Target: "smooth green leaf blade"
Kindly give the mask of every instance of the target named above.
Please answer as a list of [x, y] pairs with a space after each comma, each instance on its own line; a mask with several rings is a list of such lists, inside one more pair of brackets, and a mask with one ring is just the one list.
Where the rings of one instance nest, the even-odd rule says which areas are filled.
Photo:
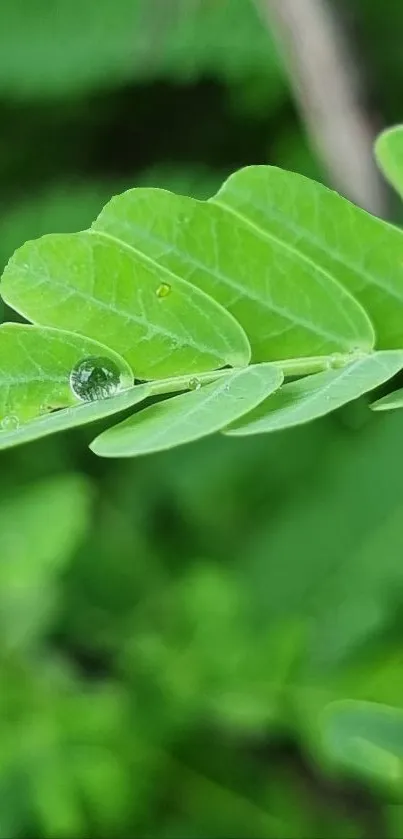
[[403, 344], [403, 233], [395, 227], [372, 216], [324, 186], [300, 175], [265, 166], [252, 166], [236, 173], [228, 179], [213, 200], [223, 206], [237, 218], [246, 219], [253, 228], [275, 237], [306, 259], [320, 268], [349, 290], [369, 316], [375, 329], [377, 349], [399, 349]]
[[403, 367], [403, 351], [396, 351], [379, 352], [357, 360], [341, 369], [327, 371], [303, 378], [285, 385], [274, 395], [260, 404], [254, 412], [226, 430], [227, 435], [241, 436], [281, 430], [311, 421], [327, 414], [378, 386], [390, 378]]
[[380, 784], [391, 792], [403, 797], [403, 712], [400, 708], [369, 702], [354, 700], [343, 700], [330, 703], [324, 710], [321, 720], [321, 730], [324, 753], [328, 760], [340, 770], [349, 773], [353, 773], [360, 778]]
[[10, 448], [37, 440], [44, 437], [91, 423], [108, 417], [123, 411], [146, 399], [151, 393], [149, 384], [145, 383], [129, 388], [116, 396], [82, 404], [55, 412], [32, 420], [14, 430], [0, 432], [0, 450]]
[[403, 388], [401, 388], [385, 396], [371, 404], [371, 409], [375, 411], [384, 411], [398, 409], [403, 407]]
[[200, 388], [153, 405], [129, 419], [102, 434], [92, 442], [91, 448], [96, 454], [106, 457], [128, 457], [162, 450], [193, 441], [221, 430], [230, 422], [248, 411], [280, 386], [283, 379], [282, 371], [273, 365], [263, 364], [231, 372], [214, 382]]
[[235, 319], [213, 300], [197, 289], [174, 277], [168, 277], [157, 267], [140, 258], [124, 244], [100, 234], [87, 232], [74, 234], [51, 234], [37, 241], [27, 243], [15, 253], [5, 270], [1, 286], [3, 298], [21, 314], [36, 323], [73, 331], [104, 342], [125, 358], [131, 365], [136, 377], [142, 379], [201, 372], [227, 365], [242, 366], [249, 362], [250, 348], [245, 334]]
[[80, 362], [89, 358], [107, 358], [114, 362], [121, 372], [120, 388], [125, 389], [133, 386], [133, 374], [128, 364], [117, 354], [102, 344], [74, 334], [53, 329], [12, 323], [5, 323], [0, 326], [0, 423], [11, 417], [20, 424], [53, 410], [80, 404], [80, 399], [75, 395], [70, 386], [70, 375], [74, 367]]
[[348, 352], [359, 348], [366, 350], [373, 347], [374, 337], [372, 325], [362, 308], [322, 265], [308, 258], [280, 236], [273, 236], [269, 228], [262, 231], [216, 204], [197, 201], [162, 190], [144, 188], [130, 190], [112, 199], [94, 223], [93, 228], [125, 241], [140, 254], [145, 255], [156, 267], [160, 266], [200, 288], [227, 309], [244, 328], [251, 343], [254, 362], [294, 357], [325, 354], [334, 351]]
[[390, 183], [403, 198], [403, 126], [399, 125], [382, 132], [375, 143], [375, 151], [376, 157], [381, 169]]

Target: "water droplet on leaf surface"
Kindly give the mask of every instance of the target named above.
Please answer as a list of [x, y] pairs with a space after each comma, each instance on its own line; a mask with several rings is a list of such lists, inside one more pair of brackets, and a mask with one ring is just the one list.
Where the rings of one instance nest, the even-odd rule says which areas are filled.
[[20, 423], [19, 418], [15, 415], [8, 415], [3, 418], [1, 422], [1, 431], [9, 431], [18, 430]]
[[190, 390], [198, 390], [201, 388], [201, 384], [200, 380], [196, 377], [194, 377], [189, 380], [188, 386]]
[[72, 370], [70, 376], [70, 387], [74, 394], [82, 401], [94, 401], [111, 397], [118, 393], [122, 388], [121, 372], [115, 362], [106, 357], [89, 357], [79, 362]]
[[157, 297], [161, 299], [167, 297], [171, 292], [171, 287], [168, 283], [162, 282], [157, 289], [156, 293]]
[[345, 364], [345, 357], [342, 353], [338, 353], [336, 352], [331, 355], [329, 359], [329, 366], [334, 369], [337, 369], [344, 366]]

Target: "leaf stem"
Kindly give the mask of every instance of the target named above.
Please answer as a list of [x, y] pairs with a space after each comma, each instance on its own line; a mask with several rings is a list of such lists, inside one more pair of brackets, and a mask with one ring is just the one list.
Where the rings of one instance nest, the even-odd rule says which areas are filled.
[[194, 375], [190, 374], [158, 380], [153, 380], [148, 383], [152, 395], [156, 395], [170, 393], [183, 390], [194, 389], [195, 385], [201, 385], [210, 383], [229, 374], [232, 368], [216, 370]]
[[[282, 369], [285, 378], [308, 375], [334, 368], [343, 367], [360, 357], [368, 354], [358, 352], [349, 354], [337, 353], [330, 355], [295, 358], [284, 360], [272, 361], [273, 365]], [[193, 389], [197, 386], [213, 382], [231, 373], [231, 368], [227, 368], [193, 375], [189, 374], [165, 379], [152, 380], [148, 382], [152, 395], [159, 395]]]
[[351, 360], [351, 356], [339, 353], [334, 355], [305, 357], [277, 361], [271, 362], [282, 369], [285, 378], [289, 377], [309, 375], [315, 373], [324, 371], [336, 366], [343, 366]]

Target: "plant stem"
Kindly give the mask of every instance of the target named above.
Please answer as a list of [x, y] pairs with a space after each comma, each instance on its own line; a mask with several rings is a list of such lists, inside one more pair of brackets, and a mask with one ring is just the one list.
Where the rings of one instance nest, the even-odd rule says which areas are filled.
[[281, 368], [285, 377], [298, 376], [302, 376], [324, 371], [331, 368], [336, 362], [342, 366], [347, 363], [348, 357], [341, 354], [332, 356], [317, 356], [297, 358], [271, 362], [276, 366]]
[[[304, 376], [334, 368], [343, 367], [363, 354], [359, 353], [349, 354], [336, 353], [331, 355], [306, 357], [275, 361], [271, 362], [274, 366], [281, 368], [285, 377]], [[197, 385], [207, 384], [226, 376], [231, 373], [231, 368], [226, 368], [193, 375], [189, 374], [165, 379], [153, 380], [148, 383], [151, 389], [151, 395], [159, 395], [192, 389]]]
[[376, 168], [372, 149], [375, 132], [373, 120], [365, 105], [366, 97], [361, 74], [356, 71], [361, 63], [355, 54], [354, 46], [343, 23], [341, 5], [350, 5], [326, 0], [255, 0], [256, 7], [269, 31], [278, 43], [296, 100], [312, 143], [329, 174], [331, 181], [338, 190], [360, 206], [378, 216], [388, 216], [389, 195]]
[[189, 374], [181, 376], [158, 380], [151, 381], [148, 383], [151, 388], [152, 395], [156, 395], [170, 393], [177, 391], [192, 389], [192, 382], [202, 385], [215, 381], [231, 373], [231, 369], [225, 369], [223, 370], [216, 370], [194, 375]]

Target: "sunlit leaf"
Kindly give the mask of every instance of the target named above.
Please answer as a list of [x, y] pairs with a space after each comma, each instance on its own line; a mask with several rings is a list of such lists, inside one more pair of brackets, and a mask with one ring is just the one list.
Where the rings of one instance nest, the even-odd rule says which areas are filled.
[[204, 203], [161, 190], [135, 189], [113, 198], [100, 214], [93, 227], [126, 242], [152, 262], [157, 270], [161, 266], [198, 287], [224, 306], [244, 328], [251, 342], [254, 361], [266, 361], [297, 356], [324, 354], [334, 351], [347, 352], [358, 348], [368, 349], [373, 346], [374, 336], [371, 324], [364, 310], [318, 261], [314, 262], [280, 236], [273, 236], [268, 224], [262, 230], [213, 203]]
[[383, 349], [400, 348], [403, 344], [403, 232], [368, 214], [326, 187], [301, 176], [272, 167], [254, 166], [239, 171], [229, 178], [213, 200], [228, 210], [234, 218], [247, 221], [253, 229], [280, 242], [284, 251], [288, 248], [305, 262], [343, 285], [359, 302], [370, 318], [375, 328], [378, 348]]
[[98, 233], [85, 233], [47, 236], [34, 242], [28, 242], [15, 253], [4, 272], [1, 289], [7, 303], [35, 323], [70, 330], [104, 342], [130, 362], [136, 378], [146, 379], [186, 373], [192, 374], [227, 365], [240, 366], [248, 364], [250, 349], [246, 336], [237, 322], [220, 306], [200, 291], [142, 258], [124, 244]]
[[197, 381], [189, 384], [196, 388], [192, 391], [155, 404], [115, 427], [105, 432], [92, 443], [91, 448], [96, 454], [107, 457], [128, 457], [166, 449], [192, 441], [220, 430], [233, 420], [245, 413], [280, 386], [283, 378], [281, 371], [273, 365], [263, 364], [238, 371], [230, 372], [215, 382], [199, 388]]
[[400, 370], [403, 366], [403, 351], [395, 351], [379, 352], [357, 360], [341, 369], [327, 371], [303, 378], [285, 385], [272, 397], [262, 403], [251, 414], [229, 428], [226, 433], [232, 435], [250, 435], [280, 430], [308, 422], [331, 412], [383, 383]]
[[133, 376], [130, 368], [122, 358], [102, 344], [75, 334], [52, 329], [9, 323], [0, 326], [0, 422], [3, 421], [3, 428], [9, 428], [37, 417], [50, 411], [80, 404], [80, 400], [74, 393], [70, 386], [70, 374], [77, 364], [86, 359], [97, 358], [107, 358], [116, 365], [120, 373], [119, 387], [125, 389], [133, 385]]
[[394, 188], [403, 196], [403, 126], [400, 125], [383, 132], [378, 138], [375, 145], [375, 151], [377, 159], [383, 172]]

